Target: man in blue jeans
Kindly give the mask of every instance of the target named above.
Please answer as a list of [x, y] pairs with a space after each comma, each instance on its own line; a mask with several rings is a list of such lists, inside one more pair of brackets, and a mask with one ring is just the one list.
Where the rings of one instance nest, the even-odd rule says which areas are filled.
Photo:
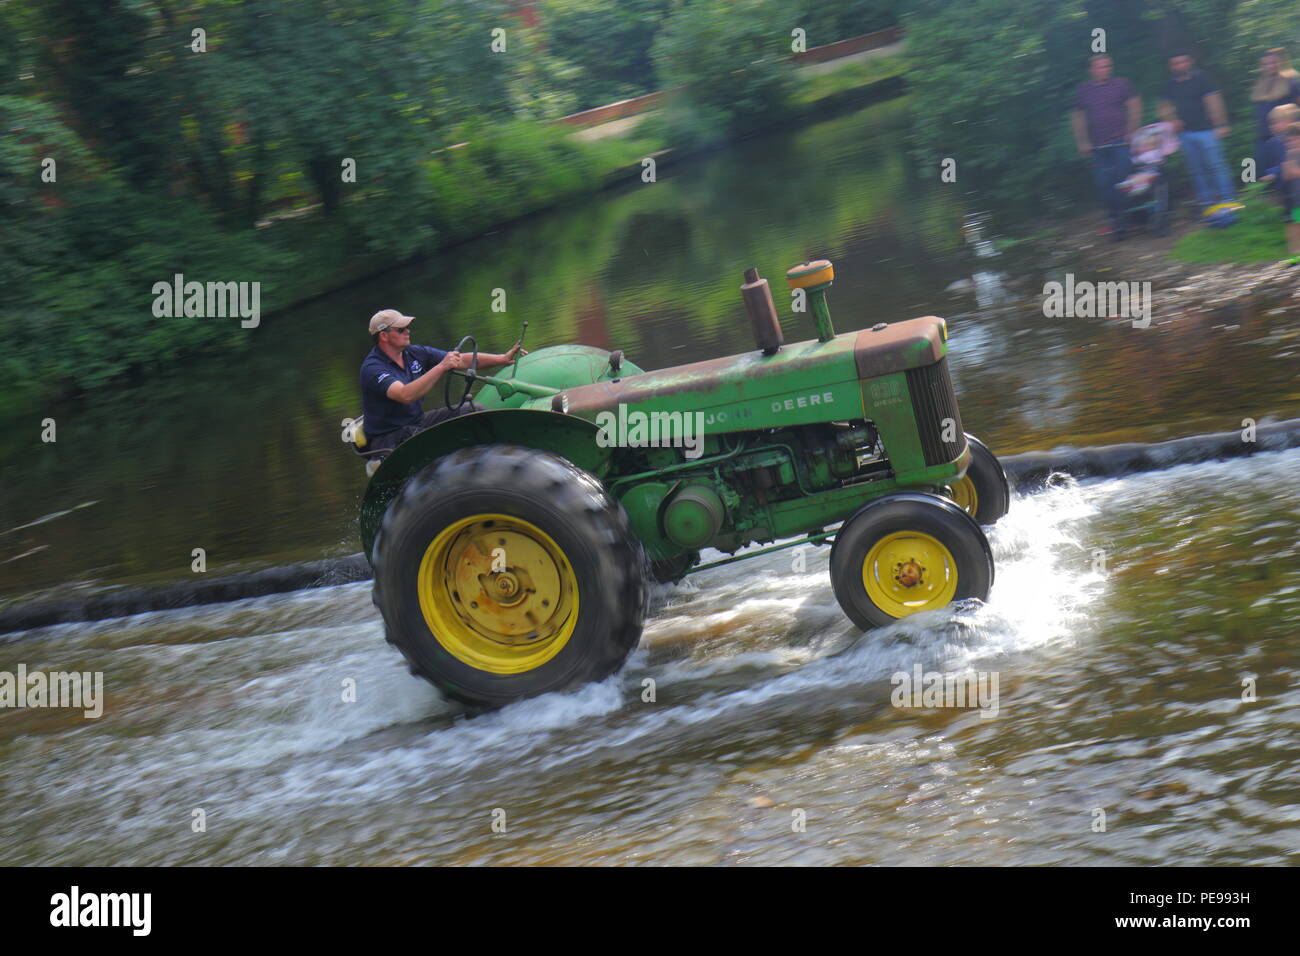
[[1095, 186], [1099, 201], [1108, 214], [1112, 235], [1118, 240], [1124, 237], [1124, 196], [1115, 186], [1129, 174], [1130, 160], [1128, 140], [1140, 123], [1142, 112], [1142, 99], [1128, 79], [1113, 76], [1113, 61], [1108, 55], [1099, 54], [1092, 57], [1089, 64], [1090, 79], [1078, 87], [1071, 121], [1077, 147], [1081, 155], [1091, 160]]
[[1198, 200], [1204, 209], [1220, 203], [1229, 203], [1235, 201], [1235, 188], [1225, 162], [1221, 141], [1231, 132], [1222, 95], [1217, 84], [1203, 71], [1196, 69], [1193, 57], [1182, 52], [1168, 60], [1172, 76], [1166, 85], [1164, 98], [1159, 105], [1161, 119], [1171, 123], [1180, 136]]

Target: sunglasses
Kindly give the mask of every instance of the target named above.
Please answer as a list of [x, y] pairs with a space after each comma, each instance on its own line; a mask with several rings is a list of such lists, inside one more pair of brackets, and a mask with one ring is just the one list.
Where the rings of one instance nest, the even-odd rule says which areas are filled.
[[409, 326], [398, 328], [392, 327], [390, 326], [380, 330], [383, 331], [388, 331], [395, 334], [400, 334], [404, 333], [409, 335], [411, 332]]

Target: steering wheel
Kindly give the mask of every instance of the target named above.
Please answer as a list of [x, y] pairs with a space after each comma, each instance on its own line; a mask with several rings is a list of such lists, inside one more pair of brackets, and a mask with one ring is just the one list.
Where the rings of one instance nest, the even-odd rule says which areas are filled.
[[[455, 351], [462, 351], [466, 343], [472, 343], [473, 349], [471, 364], [469, 370], [450, 370], [450, 374], [444, 375], [444, 403], [450, 412], [458, 413], [469, 398], [471, 389], [477, 376], [478, 362], [478, 352], [476, 340], [472, 335], [465, 335], [457, 346]], [[451, 392], [452, 374], [461, 375], [467, 380], [459, 401], [453, 406]]]

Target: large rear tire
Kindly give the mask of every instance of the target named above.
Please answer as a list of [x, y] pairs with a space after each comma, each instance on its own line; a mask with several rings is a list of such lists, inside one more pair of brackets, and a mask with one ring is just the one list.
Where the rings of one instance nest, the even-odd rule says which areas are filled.
[[965, 476], [946, 490], [947, 496], [982, 525], [993, 525], [1009, 512], [1010, 490], [1008, 479], [998, 459], [984, 443], [972, 435], [966, 435], [972, 454], [972, 459]]
[[836, 536], [830, 560], [831, 581], [837, 599], [847, 616], [863, 630], [886, 626], [910, 614], [942, 608], [954, 602], [970, 598], [987, 599], [994, 577], [992, 552], [978, 523], [951, 501], [933, 494], [907, 493], [887, 495], [868, 504], [847, 520]]
[[497, 708], [520, 699], [600, 680], [616, 671], [639, 642], [645, 613], [646, 589], [642, 552], [629, 527], [626, 515], [595, 478], [557, 455], [510, 444], [459, 449], [413, 476], [389, 506], [374, 544], [374, 599], [383, 616], [388, 640], [404, 654], [413, 672], [427, 679], [448, 696], [476, 708]]

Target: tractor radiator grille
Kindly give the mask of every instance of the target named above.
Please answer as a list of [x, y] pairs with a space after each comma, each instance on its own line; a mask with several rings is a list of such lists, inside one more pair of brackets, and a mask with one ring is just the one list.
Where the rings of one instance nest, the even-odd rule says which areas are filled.
[[[906, 374], [926, 465], [931, 466], [953, 461], [963, 453], [966, 443], [954, 390], [945, 356], [936, 363], [924, 367], [906, 370]], [[943, 442], [944, 419], [952, 419], [954, 425], [948, 433], [955, 436], [955, 441]]]

